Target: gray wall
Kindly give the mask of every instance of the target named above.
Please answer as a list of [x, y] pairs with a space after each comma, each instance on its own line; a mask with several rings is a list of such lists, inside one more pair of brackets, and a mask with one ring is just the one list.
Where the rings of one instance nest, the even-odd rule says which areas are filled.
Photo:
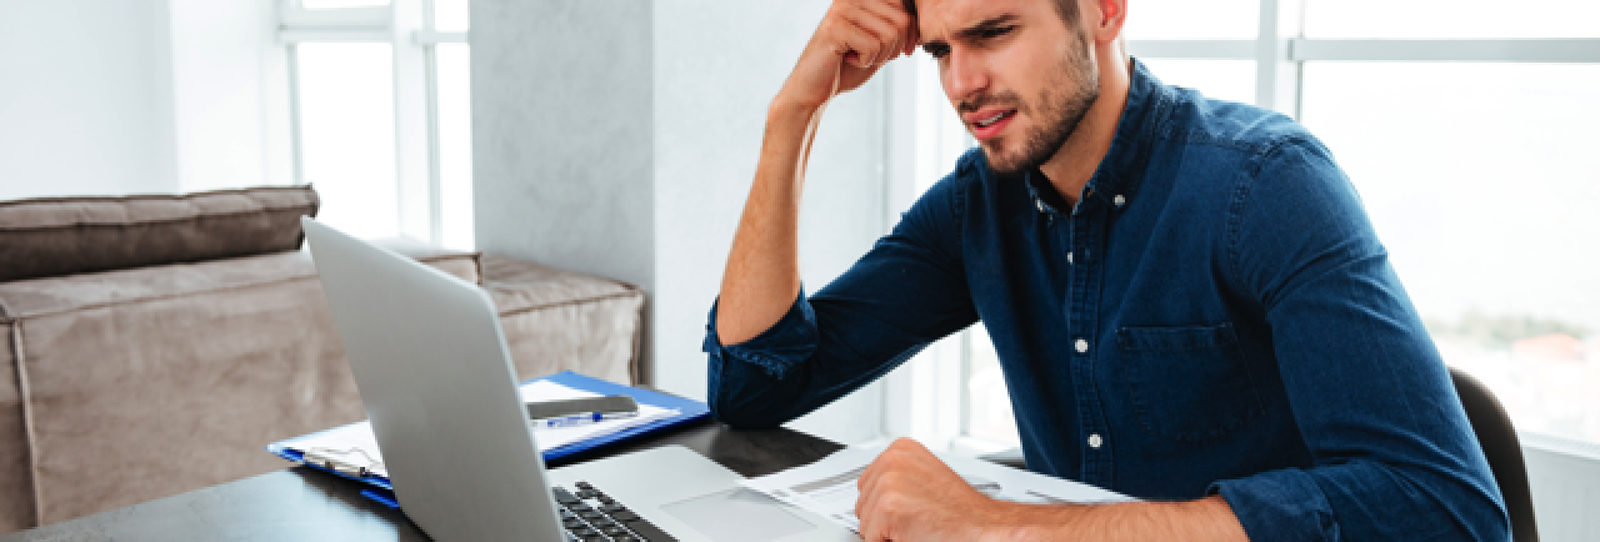
[[[829, 4], [823, 0], [763, 0], [551, 1], [477, 0], [473, 3], [472, 41], [477, 247], [570, 269], [587, 271], [644, 285], [650, 293], [651, 335], [648, 339], [654, 384], [679, 394], [704, 399], [706, 388], [705, 356], [701, 351], [708, 309], [715, 298], [734, 230], [756, 168], [766, 109]], [[815, 144], [807, 186], [801, 236], [802, 275], [810, 292], [820, 288], [866, 251], [885, 228], [883, 82], [876, 81], [831, 105]], [[796, 427], [846, 442], [860, 442], [880, 435], [882, 391], [875, 385], [795, 423]]]

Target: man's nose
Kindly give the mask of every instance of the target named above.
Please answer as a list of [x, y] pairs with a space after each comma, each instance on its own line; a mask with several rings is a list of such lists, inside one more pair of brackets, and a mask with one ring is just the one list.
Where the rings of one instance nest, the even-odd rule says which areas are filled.
[[950, 51], [944, 75], [946, 92], [952, 101], [957, 102], [966, 101], [971, 97], [981, 93], [988, 85], [989, 79], [986, 66], [976, 57], [954, 51]]

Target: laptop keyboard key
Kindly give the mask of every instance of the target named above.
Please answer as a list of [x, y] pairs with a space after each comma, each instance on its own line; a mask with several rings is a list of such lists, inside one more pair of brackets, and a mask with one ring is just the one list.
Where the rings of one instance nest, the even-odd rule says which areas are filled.
[[625, 522], [624, 525], [643, 539], [652, 542], [676, 542], [676, 539], [672, 537], [655, 526], [639, 518], [638, 520]]
[[[577, 489], [575, 493], [558, 486], [552, 488], [552, 496], [561, 504], [558, 508], [563, 525], [569, 531], [568, 540], [588, 541], [593, 540], [609, 540], [613, 542], [677, 542], [674, 538], [625, 507], [620, 503], [596, 489], [590, 483], [581, 481], [573, 484]], [[592, 500], [600, 504], [597, 509], [585, 500]]]
[[565, 505], [571, 505], [577, 503], [581, 503], [581, 500], [563, 488], [556, 487], [552, 489], [552, 493], [556, 501]]

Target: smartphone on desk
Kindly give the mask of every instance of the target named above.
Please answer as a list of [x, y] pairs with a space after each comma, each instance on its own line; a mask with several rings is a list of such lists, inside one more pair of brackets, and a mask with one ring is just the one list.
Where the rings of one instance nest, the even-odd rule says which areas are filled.
[[639, 410], [638, 404], [633, 397], [626, 395], [610, 395], [606, 396], [552, 401], [530, 402], [525, 404], [530, 420], [539, 420], [589, 415], [600, 415], [610, 417], [623, 417], [637, 414]]

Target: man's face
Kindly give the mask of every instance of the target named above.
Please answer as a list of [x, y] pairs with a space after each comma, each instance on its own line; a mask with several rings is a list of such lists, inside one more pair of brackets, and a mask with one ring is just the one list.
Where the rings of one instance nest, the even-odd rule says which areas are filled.
[[978, 139], [992, 169], [1002, 175], [1014, 175], [1035, 168], [1051, 159], [1066, 142], [1099, 95], [1098, 69], [1094, 62], [1088, 32], [1079, 25], [1069, 28], [1052, 0], [918, 0], [918, 23], [925, 50], [939, 62], [942, 86], [966, 127]]

